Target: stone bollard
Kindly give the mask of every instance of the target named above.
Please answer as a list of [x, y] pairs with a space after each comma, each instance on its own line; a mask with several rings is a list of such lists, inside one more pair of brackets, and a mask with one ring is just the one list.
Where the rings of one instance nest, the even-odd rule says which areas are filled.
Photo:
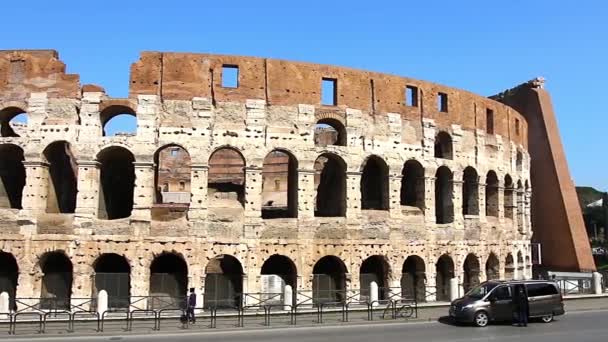
[[593, 281], [592, 285], [593, 293], [596, 294], [602, 294], [602, 274], [598, 273], [599, 272], [594, 272], [592, 275], [592, 281]]
[[100, 317], [102, 317], [104, 312], [106, 312], [108, 308], [108, 296], [107, 291], [103, 290], [102, 290], [98, 292], [97, 301], [97, 311]]
[[196, 297], [195, 312], [196, 314], [205, 312], [204, 311], [203, 307], [204, 305], [204, 290], [196, 290], [195, 293], [196, 293]]
[[378, 303], [379, 293], [378, 285], [376, 282], [372, 281], [370, 284], [369, 290], [370, 292], [369, 302], [374, 304], [371, 305], [373, 306], [377, 306], [380, 304]]
[[7, 292], [4, 292], [0, 293], [0, 315], [8, 315], [10, 312], [10, 298], [8, 293]]
[[284, 288], [283, 301], [283, 306], [284, 304], [283, 310], [288, 311], [292, 309], [293, 301], [293, 290], [291, 286], [287, 284]]
[[450, 301], [452, 301], [459, 298], [459, 289], [458, 278], [456, 277], [452, 278], [451, 278], [449, 282], [450, 288], [449, 286]]

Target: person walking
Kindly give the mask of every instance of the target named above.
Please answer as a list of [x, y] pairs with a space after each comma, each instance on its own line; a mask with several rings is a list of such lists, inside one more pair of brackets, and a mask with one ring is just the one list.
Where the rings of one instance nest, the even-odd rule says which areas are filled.
[[514, 304], [515, 314], [517, 318], [517, 322], [519, 327], [523, 326], [527, 328], [528, 321], [529, 307], [528, 298], [525, 290], [524, 285], [516, 285], [515, 289]]
[[196, 297], [195, 290], [194, 288], [190, 288], [190, 293], [188, 297], [187, 304], [186, 317], [188, 322], [194, 324], [196, 319], [195, 316], [194, 310], [196, 306]]

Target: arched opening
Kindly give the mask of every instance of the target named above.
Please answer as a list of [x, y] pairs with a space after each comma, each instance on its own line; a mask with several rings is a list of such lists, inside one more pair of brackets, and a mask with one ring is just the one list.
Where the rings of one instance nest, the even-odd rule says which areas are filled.
[[111, 105], [101, 111], [100, 116], [103, 136], [132, 136], [136, 135], [137, 129], [137, 120], [135, 111], [128, 106], [118, 105]]
[[402, 297], [407, 298], [413, 298], [420, 302], [426, 301], [426, 281], [425, 264], [423, 259], [416, 255], [412, 255], [407, 257], [403, 265], [401, 281], [401, 285]]
[[515, 266], [514, 265], [514, 259], [511, 253], [509, 253], [506, 258], [505, 261], [505, 280], [510, 280], [514, 279]]
[[314, 136], [314, 140], [315, 146], [324, 146], [331, 145], [346, 146], [346, 130], [343, 124], [339, 120], [330, 118], [318, 120], [315, 126]]
[[100, 181], [99, 204], [99, 218], [109, 220], [125, 218], [129, 217], [133, 209], [133, 199], [135, 183], [134, 157], [132, 153], [125, 148], [113, 146], [105, 149], [98, 154], [97, 160], [100, 164]]
[[499, 187], [497, 175], [494, 171], [489, 171], [486, 176], [486, 180], [485, 195], [486, 199], [485, 208], [486, 216], [498, 217], [498, 211], [499, 207], [498, 198], [498, 189]]
[[10, 310], [16, 310], [16, 302], [15, 302], [19, 271], [16, 259], [12, 254], [0, 251], [0, 293], [6, 292], [9, 296], [9, 306]]
[[494, 253], [491, 253], [488, 258], [485, 266], [486, 276], [487, 280], [496, 280], [500, 278], [499, 269], [499, 261], [497, 257]]
[[225, 147], [217, 150], [210, 156], [209, 163], [208, 186], [208, 193], [209, 205], [212, 207], [228, 207], [243, 208], [245, 199], [245, 161], [242, 155], [236, 149]]
[[434, 153], [434, 157], [436, 158], [449, 159], [453, 159], [453, 154], [452, 139], [449, 133], [441, 131], [435, 136]]
[[514, 185], [512, 179], [510, 175], [506, 175], [504, 181], [504, 206], [505, 218], [514, 219], [514, 202], [513, 198], [514, 190]]
[[522, 171], [523, 167], [523, 155], [521, 151], [517, 151], [516, 156], [516, 170], [518, 171]]
[[454, 276], [454, 264], [452, 258], [445, 254], [438, 259], [438, 261], [436, 264], [436, 293], [437, 301], [450, 301], [450, 281]]
[[462, 199], [462, 203], [463, 215], [479, 215], [478, 189], [479, 187], [478, 181], [479, 177], [475, 169], [471, 167], [467, 167], [464, 171], [463, 176]]
[[266, 303], [282, 304], [282, 297], [284, 293], [285, 286], [289, 285], [292, 289], [293, 300], [295, 298], [297, 287], [297, 272], [296, 267], [292, 260], [285, 256], [276, 254], [269, 257], [262, 266], [261, 271], [261, 291], [265, 297], [264, 299]]
[[314, 164], [315, 174], [314, 178], [316, 191], [316, 197], [315, 216], [322, 217], [341, 217], [345, 216], [346, 210], [346, 165], [340, 157], [334, 154], [326, 153], [318, 157]]
[[443, 166], [436, 171], [435, 190], [435, 207], [436, 223], [441, 224], [449, 223], [453, 222], [454, 218], [453, 193], [453, 174], [447, 167]]
[[58, 141], [47, 146], [43, 153], [48, 165], [49, 177], [46, 213], [74, 213], [76, 208], [77, 186], [77, 175], [78, 167], [69, 143], [64, 141]]
[[204, 307], [207, 308], [215, 307], [220, 308], [234, 308], [242, 306], [242, 297], [243, 269], [241, 264], [238, 259], [230, 255], [220, 255], [210, 260], [205, 271], [205, 286]]
[[378, 299], [382, 300], [388, 298], [388, 277], [390, 272], [390, 268], [384, 256], [379, 255], [375, 255], [369, 257], [362, 262], [360, 269], [360, 301], [369, 301], [371, 298], [370, 286], [373, 281], [378, 285]]
[[23, 150], [18, 146], [10, 144], [2, 144], [0, 147], [0, 208], [5, 208], [22, 209], [22, 194], [26, 179], [26, 172], [23, 164], [24, 156]]
[[28, 116], [26, 112], [20, 108], [16, 107], [8, 107], [0, 110], [0, 135], [3, 137], [18, 137], [23, 136], [27, 133]]
[[183, 308], [187, 291], [188, 275], [188, 266], [183, 258], [173, 253], [163, 253], [153, 259], [150, 269], [150, 288], [151, 304], [151, 308], [156, 310], [166, 308]]
[[168, 145], [158, 150], [154, 155], [155, 169], [155, 187], [154, 206], [152, 210], [152, 220], [167, 221], [179, 218], [184, 217], [189, 207], [191, 199], [191, 160], [188, 152], [180, 146], [176, 145]]
[[335, 256], [326, 256], [318, 260], [313, 269], [313, 305], [319, 305], [323, 303], [342, 303], [346, 298], [346, 276], [347, 270], [345, 265], [341, 259]]
[[370, 156], [367, 160], [363, 169], [360, 183], [361, 199], [361, 210], [388, 210], [389, 208], [388, 167], [384, 160], [376, 156]]
[[521, 251], [520, 250], [517, 254], [517, 259], [518, 279], [525, 279], [525, 268], [524, 259]]
[[480, 284], [479, 274], [480, 272], [480, 266], [478, 258], [473, 254], [468, 254], [465, 260], [463, 267], [463, 285], [464, 293], [468, 293], [471, 289]]
[[277, 218], [296, 218], [298, 209], [297, 205], [298, 177], [298, 164], [296, 158], [290, 153], [280, 150], [273, 150], [264, 159], [262, 174], [262, 216], [264, 219]]
[[402, 173], [400, 200], [402, 206], [406, 206], [415, 207], [421, 210], [424, 210], [425, 203], [425, 197], [424, 168], [420, 163], [414, 160], [408, 160], [405, 164]]
[[69, 310], [71, 300], [73, 276], [73, 266], [69, 258], [62, 252], [57, 251], [47, 253], [42, 256], [39, 263], [43, 274], [42, 278], [41, 295], [40, 305], [42, 309], [52, 310], [50, 309]]
[[94, 269], [95, 273], [94, 278], [93, 297], [97, 297], [99, 291], [104, 290], [108, 293], [108, 308], [112, 309], [117, 308], [129, 308], [130, 302], [130, 266], [125, 257], [114, 253], [107, 253], [99, 256], [94, 263]]

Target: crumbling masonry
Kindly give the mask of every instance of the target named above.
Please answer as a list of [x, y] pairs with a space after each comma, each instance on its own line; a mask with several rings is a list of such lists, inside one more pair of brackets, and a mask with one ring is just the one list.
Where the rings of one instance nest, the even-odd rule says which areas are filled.
[[[303, 293], [310, 290], [315, 300], [338, 299], [349, 291], [365, 296], [371, 280], [379, 283], [381, 296], [399, 292], [428, 301], [449, 299], [450, 278], [456, 277], [461, 291], [489, 278], [522, 278], [531, 276], [531, 191], [527, 120], [514, 108], [468, 92], [413, 79], [336, 67], [258, 58], [197, 54], [145, 52], [131, 68], [129, 98], [110, 98], [99, 85], [80, 85], [78, 75], [65, 74], [65, 66], [54, 51], [1, 51], [0, 56], [0, 178], [0, 289], [15, 297], [55, 297], [68, 301], [94, 296], [101, 288], [110, 292], [110, 306], [125, 305], [118, 299], [152, 295], [184, 296], [187, 286], [205, 293], [205, 302], [230, 301], [237, 294], [276, 291], [266, 275], [278, 275], [280, 286], [289, 285]], [[130, 114], [138, 119], [135, 135], [105, 136], [104, 125], [118, 114]], [[321, 82], [333, 81], [332, 103], [322, 105]], [[237, 72], [237, 84], [224, 85], [223, 74], [227, 68]], [[27, 113], [27, 128], [9, 123], [19, 113]], [[171, 156], [179, 156], [183, 164], [171, 164]]]

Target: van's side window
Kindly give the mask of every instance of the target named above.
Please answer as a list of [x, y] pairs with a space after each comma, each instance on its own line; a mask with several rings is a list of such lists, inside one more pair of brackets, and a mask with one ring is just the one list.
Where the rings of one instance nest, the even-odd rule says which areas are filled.
[[553, 295], [559, 294], [556, 288], [552, 284], [544, 283], [540, 283], [536, 284], [526, 284], [528, 295], [528, 297], [533, 297]]
[[497, 300], [509, 300], [513, 297], [511, 297], [510, 287], [508, 286], [498, 286], [493, 292], [493, 297]]

